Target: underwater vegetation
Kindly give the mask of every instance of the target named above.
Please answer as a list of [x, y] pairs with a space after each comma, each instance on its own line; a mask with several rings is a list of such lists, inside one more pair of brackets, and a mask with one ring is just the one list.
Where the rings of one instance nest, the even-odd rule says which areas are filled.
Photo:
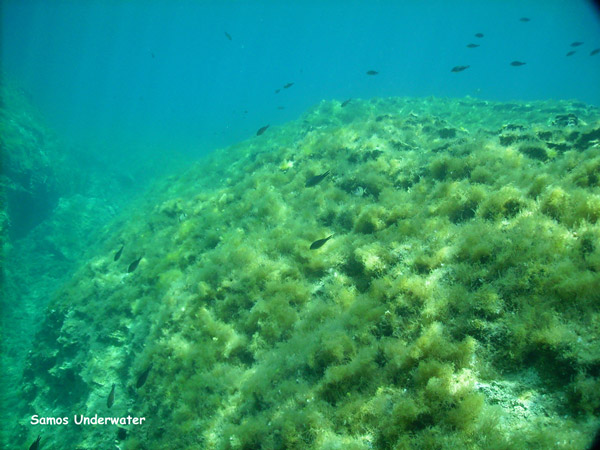
[[[572, 102], [498, 103], [467, 99], [395, 99], [324, 101], [299, 120], [210, 155], [185, 172], [158, 182], [143, 203], [116, 220], [101, 249], [54, 297], [28, 360], [22, 391], [29, 404], [16, 434], [18, 442], [31, 443], [40, 433], [45, 447], [90, 449], [118, 445], [122, 449], [212, 449], [216, 450], [285, 449], [584, 449], [600, 424], [600, 116], [598, 109]], [[60, 427], [28, 425], [33, 413], [48, 416], [80, 415], [145, 416], [143, 426]]]

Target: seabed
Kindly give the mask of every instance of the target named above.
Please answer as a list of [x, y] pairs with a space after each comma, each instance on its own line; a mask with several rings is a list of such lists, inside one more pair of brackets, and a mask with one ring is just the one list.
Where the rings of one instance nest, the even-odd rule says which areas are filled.
[[[184, 173], [162, 179], [143, 200], [114, 220], [98, 250], [54, 296], [27, 360], [22, 393], [29, 403], [14, 434], [25, 447], [41, 433], [43, 448], [198, 449], [222, 450], [279, 449], [584, 449], [600, 424], [600, 110], [568, 101], [496, 103], [473, 99], [395, 98], [322, 102], [296, 122], [270, 127], [261, 135], [207, 156]], [[30, 426], [33, 412], [44, 416], [145, 416], [145, 424], [119, 432], [116, 426]], [[306, 187], [307, 179], [331, 171], [317, 185]], [[107, 408], [107, 397], [115, 382], [114, 406]], [[312, 243], [332, 235], [320, 248], [310, 249]], [[149, 369], [146, 380], [138, 388], [140, 374]]]

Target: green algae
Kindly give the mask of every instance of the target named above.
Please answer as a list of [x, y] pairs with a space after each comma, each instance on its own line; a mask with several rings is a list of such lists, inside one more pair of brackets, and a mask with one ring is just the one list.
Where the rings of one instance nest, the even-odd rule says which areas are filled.
[[[122, 449], [235, 449], [584, 448], [599, 421], [600, 313], [600, 193], [597, 179], [599, 110], [568, 102], [512, 104], [430, 98], [353, 101], [343, 110], [338, 102], [323, 102], [300, 120], [206, 158], [185, 173], [159, 183], [143, 205], [116, 223], [104, 246], [57, 295], [31, 354], [24, 387], [32, 411], [59, 415], [101, 412], [107, 385], [118, 384], [113, 412], [147, 417], [145, 426], [131, 429]], [[66, 439], [88, 449], [114, 441], [116, 428], [43, 430], [45, 437], [57, 446]], [[577, 115], [580, 125], [559, 127], [551, 119], [565, 111]], [[331, 174], [315, 187], [305, 188], [306, 179], [330, 169]], [[135, 380], [151, 363], [153, 368], [144, 387], [135, 390]], [[310, 251], [311, 242], [336, 233], [324, 247]], [[143, 254], [136, 272], [127, 275], [127, 264]], [[114, 249], [126, 242], [121, 260], [113, 262]], [[40, 431], [23, 425], [20, 434], [29, 438]]]

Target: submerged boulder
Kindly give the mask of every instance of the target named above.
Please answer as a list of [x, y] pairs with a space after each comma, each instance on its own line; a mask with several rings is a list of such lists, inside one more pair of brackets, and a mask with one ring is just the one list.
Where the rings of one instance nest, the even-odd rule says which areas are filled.
[[[600, 150], [596, 145], [556, 152], [542, 138], [562, 139], [561, 132], [549, 120], [557, 109], [572, 110], [580, 120], [563, 131], [589, 133], [600, 121], [599, 110], [562, 102], [515, 104], [431, 98], [352, 100], [352, 108], [342, 108], [338, 102], [323, 102], [299, 120], [206, 157], [185, 173], [159, 181], [148, 198], [116, 219], [100, 249], [54, 297], [34, 344], [22, 382], [28, 406], [17, 434], [26, 443], [39, 434], [55, 448], [108, 448], [118, 438], [121, 449], [315, 449], [336, 448], [373, 449], [443, 447], [492, 448], [560, 448], [583, 448], [598, 417], [597, 368], [600, 363], [598, 316], [600, 301], [600, 195], [593, 184], [582, 184], [571, 169], [600, 163]], [[30, 415], [144, 417], [142, 424], [90, 426], [31, 426]], [[500, 140], [496, 130], [517, 121], [528, 142], [508, 143]], [[317, 185], [306, 187], [306, 179], [329, 170]], [[332, 235], [327, 243], [311, 250], [311, 243]]]

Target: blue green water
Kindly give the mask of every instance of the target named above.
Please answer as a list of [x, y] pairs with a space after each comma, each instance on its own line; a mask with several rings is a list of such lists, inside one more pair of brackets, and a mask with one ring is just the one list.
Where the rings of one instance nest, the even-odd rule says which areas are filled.
[[[173, 1], [4, 1], [0, 13], [0, 149], [2, 156], [0, 186], [1, 308], [0, 448], [27, 448], [42, 433], [41, 448], [118, 446], [122, 449], [420, 448], [427, 441], [432, 448], [583, 448], [599, 424], [599, 343], [600, 197], [599, 184], [600, 8], [590, 1]], [[78, 429], [28, 423], [31, 415], [51, 416], [146, 414], [149, 423], [120, 437], [113, 428]], [[327, 173], [315, 187], [305, 180]], [[146, 369], [145, 389], [135, 386]], [[313, 250], [310, 244], [333, 236]]]
[[[281, 124], [294, 118], [321, 99], [402, 96], [470, 96], [496, 100], [573, 99], [600, 105], [600, 54], [590, 58], [589, 52], [600, 46], [600, 16], [590, 1], [542, 1], [377, 1], [371, 2], [351, 1], [242, 1], [114, 2], [94, 1], [86, 2], [4, 1], [2, 19], [2, 69], [15, 77], [56, 128], [73, 141], [107, 152], [130, 148], [144, 155], [165, 143], [175, 149], [182, 144], [192, 144], [196, 153], [240, 141], [266, 123]], [[460, 65], [472, 66], [462, 73], [450, 73], [451, 68]], [[518, 69], [509, 65], [514, 59], [528, 63]], [[290, 82], [295, 85], [276, 94], [275, 90]], [[375, 78], [364, 75], [369, 69], [380, 72]], [[575, 41], [585, 43], [576, 49], [569, 46]], [[465, 48], [470, 43], [480, 44], [479, 48]], [[572, 49], [578, 52], [571, 57], [564, 56]]]

